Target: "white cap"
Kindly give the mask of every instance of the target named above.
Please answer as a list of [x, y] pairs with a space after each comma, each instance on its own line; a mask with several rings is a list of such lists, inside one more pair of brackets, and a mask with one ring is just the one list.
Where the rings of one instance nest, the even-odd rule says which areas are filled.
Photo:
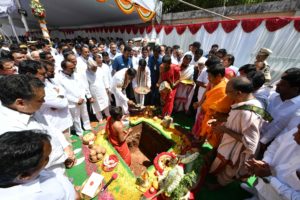
[[272, 54], [272, 51], [270, 49], [266, 48], [261, 48], [259, 52], [257, 53], [260, 54], [270, 56], [268, 55]]
[[132, 50], [137, 51], [139, 51], [139, 47], [133, 47]]

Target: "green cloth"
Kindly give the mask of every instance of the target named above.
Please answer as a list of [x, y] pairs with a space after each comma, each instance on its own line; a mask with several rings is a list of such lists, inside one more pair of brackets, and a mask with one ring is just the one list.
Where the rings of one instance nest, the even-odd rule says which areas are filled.
[[243, 105], [236, 108], [231, 109], [234, 110], [246, 110], [251, 111], [262, 117], [265, 121], [271, 122], [273, 119], [272, 117], [268, 112], [261, 108], [256, 106], [250, 105]]

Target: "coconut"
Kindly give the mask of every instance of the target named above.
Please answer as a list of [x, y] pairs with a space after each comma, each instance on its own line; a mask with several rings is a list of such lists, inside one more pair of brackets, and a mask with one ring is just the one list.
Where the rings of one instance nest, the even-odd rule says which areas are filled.
[[106, 149], [103, 147], [102, 146], [101, 152], [103, 155], [106, 154]]
[[95, 155], [96, 156], [91, 156], [91, 161], [93, 162], [97, 162], [98, 160], [97, 156]]
[[92, 150], [94, 149], [90, 150], [90, 154], [91, 156], [95, 156], [97, 154], [96, 150]]
[[102, 152], [102, 148], [99, 146], [95, 149], [98, 155], [99, 154]]
[[97, 158], [100, 160], [102, 160], [104, 156], [101, 154], [97, 154]]

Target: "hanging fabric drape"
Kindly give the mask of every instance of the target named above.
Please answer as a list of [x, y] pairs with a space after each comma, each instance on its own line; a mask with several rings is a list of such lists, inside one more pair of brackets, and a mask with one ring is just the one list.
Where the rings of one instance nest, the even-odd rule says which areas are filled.
[[[145, 22], [151, 21], [152, 19], [155, 15], [155, 0], [115, 0], [116, 3], [120, 10], [125, 14], [130, 14], [136, 11], [141, 19]], [[97, 0], [97, 2], [104, 3], [107, 1], [105, 0]]]
[[[273, 81], [278, 80], [284, 70], [293, 67], [300, 67], [300, 59], [298, 55], [300, 51], [300, 17], [288, 17], [284, 18], [278, 18], [244, 19], [232, 21], [220, 21], [195, 24], [167, 25], [157, 25], [153, 26], [133, 25], [120, 26], [111, 28], [112, 32], [108, 31], [109, 27], [100, 27], [66, 30], [68, 34], [65, 36], [70, 39], [76, 36], [102, 38], [111, 37], [115, 38], [118, 37], [127, 40], [136, 37], [141, 37], [151, 39], [154, 34], [157, 37], [159, 42], [168, 46], [179, 45], [184, 51], [188, 51], [188, 45], [195, 41], [201, 42], [201, 47], [206, 54], [210, 49], [212, 44], [218, 44], [220, 48], [226, 48], [228, 52], [235, 56], [235, 66], [239, 67], [245, 64], [254, 62], [256, 54], [262, 46], [270, 49], [274, 52], [268, 59], [268, 63], [270, 64]], [[62, 31], [53, 31], [52, 34], [55, 37], [65, 38], [64, 33]], [[93, 33], [90, 29], [100, 30]]]

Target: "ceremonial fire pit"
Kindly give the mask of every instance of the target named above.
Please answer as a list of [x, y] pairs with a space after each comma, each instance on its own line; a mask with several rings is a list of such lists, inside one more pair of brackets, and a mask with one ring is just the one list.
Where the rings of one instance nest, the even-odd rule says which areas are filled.
[[157, 154], [167, 151], [175, 145], [173, 141], [168, 139], [157, 130], [150, 125], [144, 122], [132, 127], [133, 131], [127, 139], [127, 143], [129, 147], [131, 154], [131, 164], [130, 168], [136, 176], [139, 176], [142, 172], [147, 170], [147, 168], [153, 164], [153, 161]]

